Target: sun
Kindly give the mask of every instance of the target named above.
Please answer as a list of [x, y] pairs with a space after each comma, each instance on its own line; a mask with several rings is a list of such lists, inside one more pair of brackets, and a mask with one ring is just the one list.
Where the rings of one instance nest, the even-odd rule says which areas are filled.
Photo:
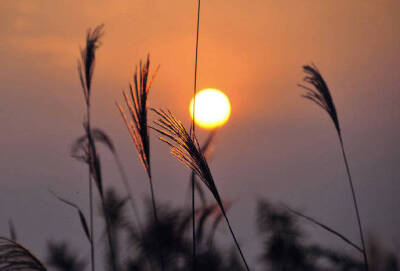
[[[228, 98], [222, 91], [215, 89], [208, 88], [200, 91], [196, 94], [195, 101], [195, 122], [200, 126], [204, 128], [211, 129], [215, 128], [222, 125], [226, 123], [229, 118], [231, 110], [231, 106]], [[189, 109], [191, 117], [193, 118], [193, 107], [194, 99], [192, 98]]]

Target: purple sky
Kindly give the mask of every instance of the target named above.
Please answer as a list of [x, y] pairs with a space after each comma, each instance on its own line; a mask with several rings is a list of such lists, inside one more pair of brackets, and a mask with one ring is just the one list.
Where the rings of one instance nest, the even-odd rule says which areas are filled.
[[[261, 198], [286, 203], [330, 225], [357, 242], [358, 236], [349, 188], [334, 126], [326, 113], [299, 96], [304, 92], [296, 86], [304, 77], [300, 66], [313, 62], [318, 66], [329, 86], [336, 104], [366, 232], [377, 236], [387, 248], [400, 253], [400, 217], [399, 213], [400, 175], [399, 121], [400, 117], [400, 2], [367, 0], [360, 1], [314, 0], [304, 2], [259, 0], [227, 1], [202, 1], [198, 83], [200, 89], [210, 87], [221, 89], [231, 98], [232, 115], [228, 123], [218, 133], [210, 166], [222, 197], [235, 202], [229, 216], [246, 253], [255, 264], [259, 239], [254, 227], [256, 199]], [[93, 87], [93, 125], [105, 130], [114, 140], [138, 199], [143, 199], [148, 191], [147, 180], [115, 105], [115, 101], [122, 101], [121, 90], [126, 89], [136, 64], [150, 52], [152, 63], [162, 65], [150, 95], [150, 106], [170, 109], [188, 125], [189, 121], [188, 108], [192, 92], [195, 36], [195, 1], [127, 0], [107, 1], [89, 0], [74, 4], [69, 1], [6, 0], [1, 3], [0, 52], [0, 94], [1, 151], [0, 156], [0, 235], [8, 235], [8, 218], [12, 219], [16, 226], [20, 241], [42, 257], [47, 239], [70, 239], [75, 247], [87, 247], [75, 212], [57, 201], [48, 191], [50, 189], [80, 205], [87, 212], [87, 168], [69, 157], [69, 149], [74, 139], [83, 133], [84, 102], [76, 70], [79, 46], [83, 46], [87, 28], [105, 23], [106, 34], [98, 52]], [[151, 145], [156, 198], [178, 206], [184, 203], [189, 171], [174, 160], [153, 133]], [[106, 149], [100, 149], [104, 167], [105, 184], [123, 190], [115, 164]], [[328, 234], [314, 227], [307, 227], [310, 236], [316, 241], [337, 248], [349, 249]], [[221, 236], [228, 236], [225, 226], [221, 226]], [[198, 134], [203, 141], [207, 134], [203, 131]]]

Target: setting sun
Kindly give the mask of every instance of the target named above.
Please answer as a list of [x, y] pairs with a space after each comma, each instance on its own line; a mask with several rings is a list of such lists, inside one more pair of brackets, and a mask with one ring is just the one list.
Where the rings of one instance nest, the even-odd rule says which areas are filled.
[[[195, 122], [200, 126], [208, 129], [212, 129], [225, 124], [228, 119], [230, 115], [231, 109], [230, 103], [228, 97], [224, 93], [219, 90], [208, 88], [210, 89], [205, 89], [197, 93], [196, 97], [195, 108]], [[193, 105], [194, 99], [192, 98], [189, 109], [191, 117], [193, 118]]]

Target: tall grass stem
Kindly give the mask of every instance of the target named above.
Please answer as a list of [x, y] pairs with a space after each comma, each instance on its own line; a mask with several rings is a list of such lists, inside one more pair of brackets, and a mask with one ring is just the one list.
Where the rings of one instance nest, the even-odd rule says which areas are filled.
[[[195, 135], [195, 106], [196, 102], [197, 80], [197, 76], [198, 56], [199, 32], [200, 14], [200, 10], [201, 0], [198, 0], [197, 15], [196, 41], [195, 52], [195, 61], [194, 76], [193, 99], [193, 105], [192, 128], [192, 138], [194, 141]], [[195, 197], [194, 186], [195, 178], [193, 178], [192, 181], [192, 238], [193, 236], [192, 245], [192, 254], [193, 252], [192, 258], [193, 256], [192, 263], [193, 265], [192, 270], [196, 271], [196, 244], [195, 221]]]
[[95, 253], [94, 242], [94, 237], [93, 214], [93, 187], [90, 169], [89, 167], [89, 198], [90, 226], [90, 245], [91, 253], [90, 251], [91, 261], [91, 270], [94, 271], [95, 271], [95, 264], [94, 257]]
[[358, 206], [357, 200], [353, 183], [346, 154], [344, 147], [343, 140], [341, 135], [339, 132], [339, 139], [343, 157], [350, 186], [352, 195], [352, 197], [356, 214], [358, 225], [360, 237], [363, 251], [364, 262], [365, 270], [368, 271], [369, 269], [367, 253], [365, 243], [362, 225]]
[[242, 251], [238, 242], [231, 226], [228, 218], [226, 213], [224, 209], [223, 208], [221, 209], [224, 217], [226, 221], [231, 234], [233, 238], [235, 244], [244, 263], [247, 271], [250, 271], [249, 267], [246, 261]]

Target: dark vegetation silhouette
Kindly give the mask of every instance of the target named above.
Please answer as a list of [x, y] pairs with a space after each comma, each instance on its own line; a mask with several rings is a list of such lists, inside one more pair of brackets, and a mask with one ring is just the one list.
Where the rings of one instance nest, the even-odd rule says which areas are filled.
[[[84, 271], [89, 263], [92, 271], [102, 262], [101, 270], [122, 271], [148, 271], [213, 270], [230, 271], [250, 269], [226, 213], [233, 203], [222, 198], [212, 175], [207, 159], [216, 131], [212, 131], [202, 147], [196, 136], [194, 121], [188, 131], [169, 110], [153, 109], [157, 119], [151, 128], [161, 135], [160, 139], [170, 146], [171, 154], [192, 171], [189, 180], [192, 197], [191, 208], [171, 206], [156, 200], [151, 172], [150, 147], [148, 116], [148, 94], [158, 69], [150, 77], [150, 58], [139, 64], [128, 93], [123, 93], [127, 114], [121, 105], [117, 104], [140, 160], [149, 179], [151, 198], [145, 201], [145, 213], [141, 216], [138, 212], [129, 182], [112, 140], [102, 129], [92, 127], [90, 115], [93, 76], [97, 49], [104, 32], [101, 25], [87, 32], [85, 47], [81, 51], [81, 58], [78, 62], [78, 73], [85, 99], [86, 113], [83, 123], [84, 134], [76, 139], [71, 148], [71, 156], [88, 165], [89, 189], [89, 223], [80, 206], [54, 192], [55, 199], [77, 211], [77, 223], [81, 224], [83, 233], [89, 242], [89, 255], [85, 255], [85, 247], [75, 251], [68, 241], [48, 241], [46, 265], [52, 269], [62, 271]], [[256, 223], [262, 245], [259, 255], [260, 270], [297, 271], [332, 271], [336, 270], [353, 271], [365, 270], [378, 271], [399, 271], [399, 262], [396, 255], [381, 248], [376, 238], [370, 238], [369, 242], [365, 242], [354, 188], [344, 147], [336, 109], [329, 90], [316, 66], [304, 66], [305, 80], [311, 87], [300, 85], [307, 90], [305, 97], [318, 104], [331, 116], [338, 134], [350, 185], [361, 239], [361, 247], [334, 229], [288, 206], [273, 204], [264, 199], [258, 201]], [[0, 237], [0, 271], [47, 270], [44, 264], [29, 251], [16, 241], [17, 233], [14, 225], [10, 220], [9, 225], [11, 239]], [[354, 249], [355, 254], [338, 251], [310, 242], [299, 224], [303, 219], [318, 226], [339, 238]], [[98, 143], [104, 145], [113, 155], [126, 190], [124, 195], [119, 194], [111, 187], [104, 187], [100, 154], [97, 150]], [[227, 230], [221, 224], [224, 219], [235, 246], [222, 246], [218, 239], [221, 234], [218, 230]], [[103, 232], [96, 236], [93, 219], [96, 212], [103, 218], [105, 226]], [[196, 63], [197, 59], [200, 6], [199, 0], [197, 20]], [[104, 257], [100, 260], [95, 257], [99, 247], [104, 248]], [[203, 187], [210, 191], [214, 201], [209, 203]], [[201, 207], [194, 206], [195, 195], [199, 196]], [[195, 64], [194, 95], [196, 91], [197, 64]], [[94, 197], [93, 184], [98, 193], [98, 198]], [[126, 210], [129, 203], [133, 216]], [[96, 203], [99, 208], [95, 213]], [[359, 252], [364, 257], [361, 261]]]

